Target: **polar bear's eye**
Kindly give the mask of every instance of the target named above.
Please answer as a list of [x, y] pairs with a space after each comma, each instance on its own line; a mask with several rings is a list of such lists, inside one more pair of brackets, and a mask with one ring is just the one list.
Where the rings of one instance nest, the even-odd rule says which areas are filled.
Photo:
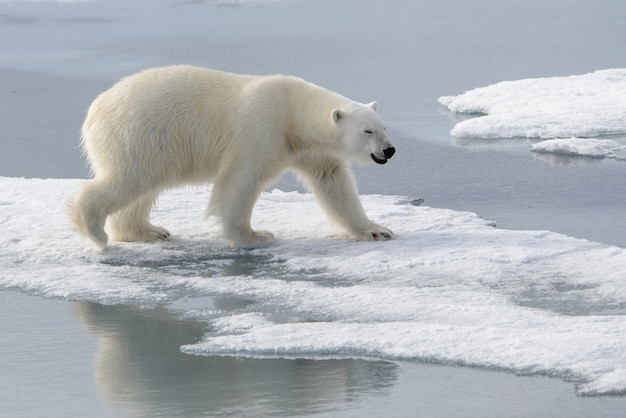
[[373, 132], [372, 130], [366, 129], [364, 132], [367, 134], [372, 134]]

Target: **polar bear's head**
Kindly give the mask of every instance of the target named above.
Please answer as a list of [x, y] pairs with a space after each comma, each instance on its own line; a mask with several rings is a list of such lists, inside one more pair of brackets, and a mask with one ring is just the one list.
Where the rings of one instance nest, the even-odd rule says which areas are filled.
[[372, 102], [368, 104], [362, 104], [354, 102], [332, 111], [332, 119], [341, 140], [342, 151], [347, 155], [347, 157], [361, 163], [367, 163], [373, 161], [378, 164], [384, 164], [395, 154], [395, 148], [385, 134], [385, 127], [376, 112], [377, 102]]

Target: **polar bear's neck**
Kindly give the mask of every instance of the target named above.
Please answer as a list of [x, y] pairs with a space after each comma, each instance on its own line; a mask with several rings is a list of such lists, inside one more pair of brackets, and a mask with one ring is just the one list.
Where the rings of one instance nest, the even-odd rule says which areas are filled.
[[293, 135], [310, 145], [317, 144], [328, 144], [335, 140], [335, 130], [333, 125], [332, 114], [334, 109], [344, 107], [353, 102], [341, 95], [295, 77], [289, 77], [286, 81], [288, 111], [290, 115], [290, 128]]

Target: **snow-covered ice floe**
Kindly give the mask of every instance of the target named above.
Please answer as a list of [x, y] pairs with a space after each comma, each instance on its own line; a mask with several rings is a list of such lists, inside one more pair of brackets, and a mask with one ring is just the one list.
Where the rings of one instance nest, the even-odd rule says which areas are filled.
[[626, 148], [626, 146], [616, 141], [608, 139], [578, 138], [557, 138], [536, 143], [532, 145], [532, 151], [540, 153], [551, 153], [563, 155], [580, 156], [595, 158], [606, 158], [625, 159], [626, 155], [621, 155]]
[[590, 147], [594, 157], [606, 151], [602, 156], [610, 156], [614, 149], [626, 144], [617, 142], [599, 144], [587, 139], [604, 135], [626, 135], [626, 69], [608, 69], [582, 75], [562, 77], [536, 78], [502, 82], [469, 91], [457, 96], [442, 96], [438, 101], [451, 112], [477, 116], [458, 122], [451, 132], [454, 137], [491, 139], [504, 138], [529, 138], [550, 139], [578, 137], [577, 144], [568, 145], [563, 141], [536, 146], [542, 151], [586, 155]]
[[[110, 304], [164, 305], [181, 315], [211, 322], [211, 331], [198, 343], [181, 347], [182, 352], [199, 355], [300, 358], [355, 358], [423, 361], [509, 370], [513, 372], [548, 374], [575, 382], [579, 395], [626, 394], [626, 249], [586, 241], [551, 232], [502, 230], [472, 213], [417, 206], [409, 198], [393, 196], [362, 196], [368, 215], [395, 231], [397, 238], [386, 242], [351, 242], [335, 237], [311, 195], [275, 190], [262, 195], [253, 214], [254, 227], [273, 231], [278, 239], [272, 247], [256, 250], [227, 249], [216, 237], [219, 229], [215, 220], [202, 221], [209, 194], [208, 188], [188, 188], [165, 194], [155, 209], [153, 223], [168, 227], [174, 235], [171, 241], [155, 243], [113, 243], [105, 252], [95, 252], [74, 232], [66, 212], [66, 204], [84, 181], [0, 178], [0, 289], [12, 289], [45, 297]], [[218, 304], [183, 303], [190, 300], [202, 301], [209, 297], [236, 298], [255, 302], [236, 309], [220, 309]]]

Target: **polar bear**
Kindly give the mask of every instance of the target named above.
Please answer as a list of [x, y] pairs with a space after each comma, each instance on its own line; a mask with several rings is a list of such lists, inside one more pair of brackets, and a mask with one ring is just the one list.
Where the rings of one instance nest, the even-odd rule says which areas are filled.
[[150, 224], [149, 215], [160, 191], [189, 183], [214, 183], [207, 214], [220, 217], [223, 236], [232, 246], [250, 248], [268, 246], [275, 239], [270, 232], [253, 230], [250, 225], [253, 207], [263, 188], [286, 170], [293, 170], [310, 189], [331, 222], [340, 228], [349, 239], [370, 241], [392, 239], [392, 231], [369, 220], [361, 204], [349, 161], [384, 163], [395, 154], [395, 148], [385, 134], [385, 128], [376, 112], [377, 103], [362, 104], [298, 78], [284, 75], [260, 76], [232, 74], [204, 68], [183, 65], [148, 69], [125, 78], [97, 97], [90, 106], [82, 128], [82, 145], [90, 163], [94, 178], [86, 183], [69, 207], [77, 229], [101, 249], [106, 248], [109, 236], [116, 241], [151, 241], [168, 239], [171, 235], [166, 229]]

